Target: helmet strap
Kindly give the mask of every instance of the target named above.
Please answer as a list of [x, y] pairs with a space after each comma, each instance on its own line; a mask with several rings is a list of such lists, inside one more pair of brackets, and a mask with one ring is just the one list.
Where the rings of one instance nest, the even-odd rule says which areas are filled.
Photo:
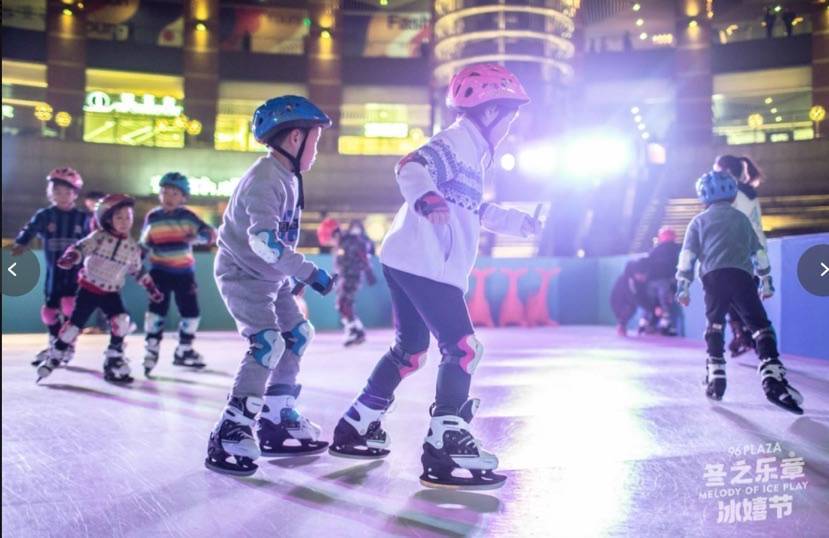
[[[507, 107], [497, 106], [498, 111], [493, 121], [486, 125], [481, 121], [479, 114], [474, 113], [467, 115], [477, 127], [489, 146], [489, 161], [486, 168], [490, 168], [494, 160], [495, 147], [491, 139], [491, 135], [492, 131], [496, 125], [513, 111]], [[487, 106], [485, 103], [483, 106]]]
[[310, 131], [307, 129], [300, 129], [303, 133], [303, 137], [296, 156], [292, 155], [280, 146], [273, 146], [273, 148], [287, 159], [288, 159], [292, 167], [292, 171], [297, 178], [298, 182], [298, 198], [297, 205], [300, 209], [304, 209], [304, 195], [303, 180], [301, 172], [301, 161], [307, 142]]

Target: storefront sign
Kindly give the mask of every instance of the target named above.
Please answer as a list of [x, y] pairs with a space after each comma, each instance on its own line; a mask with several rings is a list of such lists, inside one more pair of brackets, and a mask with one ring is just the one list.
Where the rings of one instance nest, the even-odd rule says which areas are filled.
[[101, 91], [88, 92], [84, 107], [84, 112], [107, 113], [116, 113], [149, 116], [177, 117], [182, 113], [183, 107], [179, 105], [174, 97], [168, 96], [161, 97], [161, 103], [156, 102], [156, 96], [148, 94], [142, 95], [139, 101], [136, 95], [131, 93], [121, 93], [116, 101], [111, 95]]

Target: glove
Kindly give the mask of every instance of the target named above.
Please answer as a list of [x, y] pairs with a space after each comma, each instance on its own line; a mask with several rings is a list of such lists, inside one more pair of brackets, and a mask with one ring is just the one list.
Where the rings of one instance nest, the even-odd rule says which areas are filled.
[[315, 291], [321, 295], [325, 296], [332, 291], [338, 277], [338, 274], [331, 275], [323, 269], [315, 268], [309, 277], [300, 281], [309, 286]]
[[543, 230], [543, 223], [538, 219], [529, 215], [530, 214], [525, 214], [524, 219], [521, 225], [521, 233], [524, 237], [528, 237], [532, 235], [540, 235]]
[[59, 259], [57, 262], [57, 266], [62, 269], [67, 270], [71, 269], [82, 261], [82, 254], [75, 248], [70, 246]]
[[446, 224], [449, 219], [449, 208], [443, 197], [434, 192], [430, 191], [417, 200], [414, 207], [416, 212], [429, 220], [433, 224]]
[[26, 250], [26, 246], [18, 243], [16, 243], [12, 246], [11, 251], [11, 255], [14, 256], [18, 256], [22, 254]]
[[764, 300], [770, 298], [774, 295], [775, 289], [774, 289], [771, 275], [767, 275], [761, 278], [759, 288], [758, 287], [760, 297]]
[[374, 272], [371, 268], [367, 268], [365, 272], [366, 280], [369, 286], [374, 286], [377, 282], [377, 278]]
[[148, 294], [151, 302], [156, 303], [161, 303], [164, 299], [164, 295], [157, 287], [151, 276], [148, 274], [144, 274], [138, 282], [144, 287]]
[[677, 281], [677, 289], [676, 298], [677, 302], [687, 307], [690, 303], [690, 293], [689, 289], [691, 282], [688, 280], [680, 277]]

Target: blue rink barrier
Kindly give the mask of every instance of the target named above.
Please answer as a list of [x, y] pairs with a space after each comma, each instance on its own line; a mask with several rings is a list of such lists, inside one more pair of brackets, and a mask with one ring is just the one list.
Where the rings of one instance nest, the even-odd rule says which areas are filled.
[[[511, 268], [526, 268], [530, 270], [519, 282], [519, 295], [523, 301], [537, 289], [540, 277], [533, 269], [559, 267], [560, 273], [552, 280], [548, 300], [551, 318], [561, 324], [614, 325], [615, 320], [609, 305], [609, 295], [614, 282], [632, 255], [596, 258], [534, 258], [526, 259], [480, 258], [478, 267]], [[829, 234], [816, 234], [769, 240], [769, 253], [777, 294], [764, 304], [777, 332], [781, 350], [786, 353], [829, 359], [829, 297], [818, 297], [805, 292], [797, 277], [797, 263], [804, 251], [817, 244], [829, 244]], [[212, 275], [214, 254], [210, 252], [196, 252], [196, 271], [202, 315], [201, 330], [234, 330], [235, 326], [220, 297]], [[2, 329], [4, 334], [44, 332], [39, 313], [42, 302], [43, 270], [41, 280], [33, 291], [21, 297], [2, 297]], [[387, 327], [391, 325], [391, 307], [389, 295], [378, 261], [374, 259], [374, 269], [379, 278], [376, 286], [362, 286], [357, 298], [357, 310], [367, 327]], [[680, 313], [680, 332], [688, 337], [701, 340], [705, 327], [703, 291], [697, 278], [691, 288], [692, 304]], [[335, 293], [324, 298], [308, 289], [305, 294], [312, 322], [318, 330], [337, 330], [340, 322], [335, 307]], [[148, 301], [146, 294], [133, 280], [129, 279], [124, 291], [125, 304], [131, 316], [141, 329]], [[507, 289], [507, 276], [497, 272], [488, 277], [486, 293], [495, 320]], [[315, 264], [332, 271], [332, 258], [328, 255], [308, 256]], [[175, 330], [179, 317], [174, 303], [166, 322], [166, 330]], [[42, 262], [42, 254], [38, 252], [38, 259]]]

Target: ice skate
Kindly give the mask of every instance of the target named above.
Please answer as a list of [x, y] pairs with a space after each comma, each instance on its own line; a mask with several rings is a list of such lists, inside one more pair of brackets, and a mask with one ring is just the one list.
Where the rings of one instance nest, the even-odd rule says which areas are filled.
[[159, 358], [160, 348], [160, 339], [151, 337], [145, 340], [145, 354], [143, 364], [145, 377], [149, 378], [152, 370], [157, 364]]
[[346, 338], [343, 345], [346, 347], [362, 344], [366, 338], [366, 334], [363, 325], [359, 319], [354, 320], [349, 322], [348, 321], [344, 322], [344, 329]]
[[262, 457], [281, 457], [319, 454], [328, 447], [328, 442], [319, 440], [322, 431], [320, 427], [302, 415], [294, 406], [302, 386], [296, 385], [293, 394], [276, 396], [265, 396], [263, 409], [259, 418], [257, 432]]
[[332, 456], [360, 459], [376, 459], [386, 457], [390, 452], [389, 447], [391, 443], [390, 436], [382, 429], [382, 419], [392, 402], [385, 400], [377, 403], [384, 407], [380, 409], [371, 409], [358, 399], [352, 405], [346, 413], [339, 421], [335, 428], [333, 440], [329, 452]]
[[35, 383], [39, 383], [43, 379], [49, 376], [55, 370], [63, 364], [63, 358], [66, 352], [67, 351], [61, 351], [55, 348], [51, 348], [48, 352], [44, 360], [38, 365], [37, 372], [38, 377]]
[[761, 363], [758, 368], [758, 372], [761, 377], [762, 386], [768, 400], [779, 407], [786, 410], [799, 415], [803, 415], [803, 410], [801, 406], [804, 400], [802, 394], [789, 384], [786, 378], [786, 372], [784, 367], [777, 357], [771, 357], [769, 358], [761, 359]]
[[[423, 466], [423, 473], [420, 477], [421, 485], [432, 488], [465, 489], [495, 489], [501, 487], [506, 480], [506, 476], [494, 473], [498, 465], [498, 457], [482, 448], [479, 441], [471, 435], [469, 424], [479, 404], [479, 399], [471, 399], [462, 406], [457, 416], [451, 415], [432, 417], [428, 434], [423, 445], [423, 452], [421, 459]], [[452, 473], [460, 468], [472, 476], [457, 476]]]
[[206, 365], [201, 354], [194, 350], [192, 346], [188, 344], [179, 344], [174, 353], [173, 365], [199, 369], [204, 368]]
[[709, 357], [707, 360], [707, 373], [703, 383], [706, 387], [706, 396], [711, 399], [718, 401], [722, 400], [726, 387], [726, 363], [724, 359], [720, 357]]
[[57, 337], [49, 333], [49, 345], [38, 353], [35, 358], [31, 363], [32, 366], [38, 366], [46, 360], [49, 356], [50, 352], [54, 346], [57, 339]]
[[104, 354], [105, 359], [103, 368], [104, 370], [104, 379], [110, 382], [120, 384], [131, 383], [133, 379], [130, 374], [131, 371], [127, 360], [124, 355], [123, 350], [119, 349], [108, 348]]
[[219, 421], [210, 435], [205, 465], [208, 469], [220, 473], [238, 476], [249, 476], [255, 473], [258, 467], [254, 462], [260, 455], [260, 450], [253, 432], [257, 417], [263, 406], [263, 399], [254, 397], [231, 397]]

